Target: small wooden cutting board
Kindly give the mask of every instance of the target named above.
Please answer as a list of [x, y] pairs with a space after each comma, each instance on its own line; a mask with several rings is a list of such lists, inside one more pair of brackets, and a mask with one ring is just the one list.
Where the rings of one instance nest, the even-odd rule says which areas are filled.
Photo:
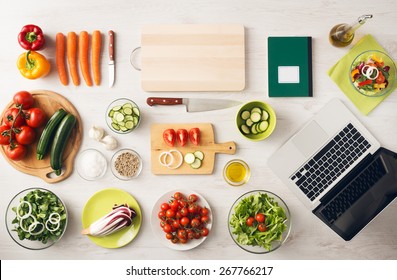
[[[35, 100], [34, 107], [39, 107], [44, 111], [49, 119], [58, 109], [62, 108], [76, 117], [77, 122], [70, 136], [70, 139], [65, 149], [63, 156], [63, 173], [59, 176], [55, 175], [50, 165], [50, 158], [47, 154], [43, 160], [36, 160], [36, 151], [37, 143], [42, 131], [45, 128], [37, 129], [37, 138], [34, 144], [28, 146], [28, 153], [25, 159], [18, 161], [11, 160], [6, 156], [5, 151], [6, 146], [1, 146], [0, 151], [9, 164], [21, 172], [38, 177], [49, 183], [54, 183], [62, 181], [71, 175], [73, 171], [73, 165], [75, 157], [80, 147], [82, 139], [82, 123], [78, 112], [74, 106], [63, 96], [54, 92], [45, 90], [38, 90], [34, 91], [30, 91]], [[6, 107], [2, 113], [3, 116], [7, 109], [14, 106], [14, 102], [10, 102]], [[0, 124], [3, 123], [2, 117], [1, 119]]]
[[184, 24], [162, 25], [143, 25], [141, 36], [141, 80], [142, 88], [147, 91], [242, 91], [245, 87], [245, 33], [244, 26], [237, 24]]
[[[236, 146], [234, 142], [219, 143], [215, 143], [214, 138], [214, 132], [212, 124], [208, 123], [179, 123], [175, 124], [152, 124], [151, 129], [151, 167], [152, 173], [157, 175], [164, 174], [212, 174], [214, 169], [215, 159], [215, 153], [235, 154], [236, 150]], [[192, 167], [184, 162], [178, 169], [171, 169], [160, 164], [159, 157], [163, 151], [178, 150], [184, 157], [185, 153], [199, 151], [203, 152], [204, 156], [201, 167], [197, 169], [192, 168]], [[179, 129], [186, 129], [187, 131], [195, 127], [200, 129], [201, 138], [200, 145], [196, 146], [188, 141], [186, 145], [182, 147], [175, 143], [174, 147], [167, 146], [163, 139], [163, 132], [167, 129], [173, 128], [176, 132]], [[173, 152], [175, 162], [179, 161], [179, 157], [177, 153]]]

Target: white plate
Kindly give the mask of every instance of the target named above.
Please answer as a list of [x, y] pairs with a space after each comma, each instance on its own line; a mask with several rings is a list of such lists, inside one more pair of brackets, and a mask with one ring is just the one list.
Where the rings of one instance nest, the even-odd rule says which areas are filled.
[[[211, 208], [207, 201], [200, 194], [195, 191], [189, 190], [173, 190], [175, 191], [170, 191], [161, 196], [155, 204], [152, 211], [151, 218], [151, 224], [152, 230], [157, 237], [163, 245], [171, 249], [182, 251], [192, 249], [198, 246], [205, 241], [207, 237], [211, 235], [211, 230], [213, 221], [213, 217]], [[210, 220], [206, 227], [207, 227], [209, 231], [209, 235], [206, 237], [202, 237], [199, 239], [188, 240], [188, 242], [184, 244], [179, 243], [175, 244], [173, 243], [165, 237], [166, 233], [162, 229], [160, 225], [160, 220], [158, 217], [158, 212], [160, 211], [160, 207], [162, 203], [169, 202], [174, 194], [179, 191], [186, 197], [191, 194], [195, 194], [199, 197], [198, 203], [201, 207], [205, 207], [209, 209], [209, 216], [208, 214]]]

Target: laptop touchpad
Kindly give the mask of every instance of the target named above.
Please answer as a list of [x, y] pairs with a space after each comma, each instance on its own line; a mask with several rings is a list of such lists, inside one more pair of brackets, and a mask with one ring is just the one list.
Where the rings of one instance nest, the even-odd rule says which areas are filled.
[[317, 122], [313, 120], [305, 127], [298, 133], [295, 136], [292, 140], [293, 143], [296, 147], [305, 157], [309, 157], [319, 149], [324, 143], [328, 138], [326, 133], [320, 126]]

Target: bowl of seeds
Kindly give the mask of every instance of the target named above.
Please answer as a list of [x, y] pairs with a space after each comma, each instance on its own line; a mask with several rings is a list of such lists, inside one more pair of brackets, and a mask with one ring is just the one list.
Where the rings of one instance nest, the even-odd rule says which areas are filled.
[[111, 171], [115, 177], [121, 180], [129, 180], [138, 177], [142, 169], [142, 160], [140, 156], [136, 151], [129, 149], [121, 149], [114, 154], [111, 160]]

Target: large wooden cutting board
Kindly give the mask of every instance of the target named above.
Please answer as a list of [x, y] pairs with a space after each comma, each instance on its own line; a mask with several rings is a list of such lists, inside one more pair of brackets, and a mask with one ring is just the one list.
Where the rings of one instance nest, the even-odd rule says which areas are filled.
[[[9, 159], [5, 154], [5, 146], [1, 146], [0, 151], [11, 166], [20, 171], [40, 178], [49, 183], [55, 183], [63, 180], [70, 176], [73, 171], [73, 167], [74, 159], [80, 147], [82, 139], [82, 123], [78, 112], [74, 106], [63, 96], [54, 92], [45, 90], [39, 90], [35, 91], [29, 91], [33, 94], [35, 102], [34, 106], [43, 109], [49, 119], [58, 109], [62, 108], [75, 116], [77, 120], [76, 125], [73, 129], [68, 143], [65, 149], [63, 157], [63, 173], [59, 176], [55, 175], [50, 165], [50, 159], [48, 154], [43, 160], [36, 160], [36, 148], [38, 139], [36, 139], [35, 143], [28, 146], [28, 153], [26, 158], [20, 161], [14, 161]], [[13, 107], [14, 103], [10, 102], [3, 111], [2, 116], [8, 108]], [[41, 134], [43, 128], [36, 130], [38, 138]], [[1, 118], [1, 124], [4, 122]]]
[[236, 24], [209, 24], [205, 25], [197, 24], [176, 24], [174, 25], [149, 25], [143, 26], [141, 36], [141, 78], [142, 88], [146, 91], [242, 91], [245, 87], [245, 43], [244, 26]]
[[[234, 142], [219, 143], [215, 143], [214, 138], [214, 132], [212, 124], [208, 123], [179, 123], [175, 124], [152, 124], [151, 129], [151, 169], [153, 174], [212, 174], [213, 172], [215, 161], [215, 153], [235, 154], [236, 150], [236, 146]], [[171, 169], [160, 164], [159, 159], [160, 154], [164, 151], [169, 151], [175, 149], [181, 152], [183, 156], [189, 152], [194, 152], [198, 150], [204, 153], [204, 159], [200, 168], [194, 170], [189, 164], [183, 163], [178, 169]], [[181, 147], [176, 143], [174, 147], [167, 146], [163, 140], [163, 131], [172, 127], [175, 130], [184, 128], [188, 131], [195, 127], [199, 127], [201, 134], [201, 138], [200, 145], [196, 146], [189, 142], [185, 146]], [[178, 155], [174, 152], [175, 162], [179, 159]]]

